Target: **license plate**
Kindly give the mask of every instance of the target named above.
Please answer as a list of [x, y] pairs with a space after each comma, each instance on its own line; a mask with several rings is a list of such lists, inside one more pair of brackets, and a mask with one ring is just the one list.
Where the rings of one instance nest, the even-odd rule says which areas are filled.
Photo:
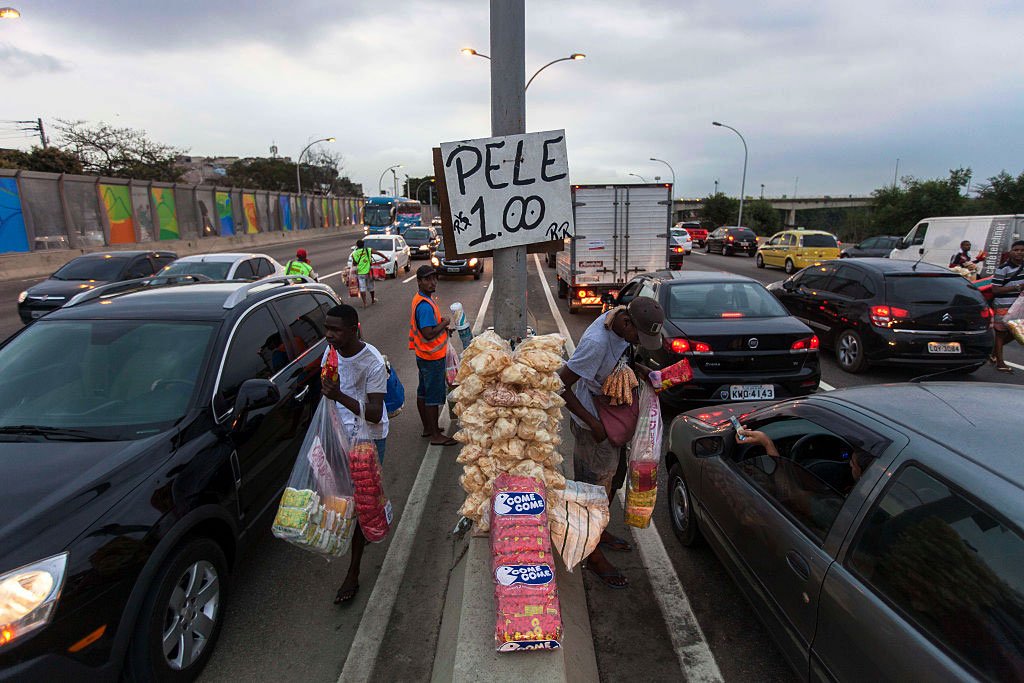
[[730, 400], [770, 400], [775, 398], [774, 393], [774, 385], [769, 384], [767, 385], [730, 385]]
[[742, 246], [749, 246], [752, 244], [748, 241], [743, 241], [739, 243]]
[[448, 267], [447, 266], [446, 271], [450, 273], [456, 273], [460, 271], [460, 267]]
[[929, 353], [938, 354], [957, 354], [961, 353], [961, 346], [959, 342], [950, 342], [946, 343], [938, 342], [928, 342], [927, 349]]

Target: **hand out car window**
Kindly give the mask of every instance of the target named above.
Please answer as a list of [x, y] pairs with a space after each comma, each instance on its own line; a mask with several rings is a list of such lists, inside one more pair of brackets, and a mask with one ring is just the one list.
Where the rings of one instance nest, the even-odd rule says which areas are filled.
[[217, 413], [222, 414], [230, 409], [241, 385], [246, 380], [255, 378], [269, 379], [288, 364], [291, 359], [288, 347], [285, 343], [276, 324], [265, 306], [260, 306], [246, 317], [234, 332], [219, 383]]
[[867, 586], [890, 603], [923, 632], [970, 667], [982, 678], [1004, 681], [1019, 680], [1024, 667], [1024, 537], [980, 504], [968, 499], [936, 477], [912, 465], [899, 472], [864, 523], [847, 563]]

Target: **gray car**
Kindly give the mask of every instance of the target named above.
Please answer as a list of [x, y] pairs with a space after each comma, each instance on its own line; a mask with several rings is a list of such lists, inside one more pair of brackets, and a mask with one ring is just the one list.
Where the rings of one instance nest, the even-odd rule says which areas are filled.
[[[676, 418], [671, 425], [666, 464], [669, 471], [669, 507], [674, 531], [685, 546], [706, 540], [730, 572], [799, 676], [807, 680], [872, 681], [1023, 680], [1024, 674], [1024, 468], [1019, 422], [1024, 390], [1012, 385], [939, 382], [857, 387], [778, 403], [736, 404], [692, 411]], [[774, 458], [756, 443], [738, 444], [728, 418], [734, 414], [746, 427], [767, 433], [780, 454]]]
[[898, 236], [881, 235], [868, 238], [859, 243], [843, 248], [840, 253], [840, 258], [880, 257], [881, 258], [887, 258], [892, 250], [901, 242], [902, 238]]

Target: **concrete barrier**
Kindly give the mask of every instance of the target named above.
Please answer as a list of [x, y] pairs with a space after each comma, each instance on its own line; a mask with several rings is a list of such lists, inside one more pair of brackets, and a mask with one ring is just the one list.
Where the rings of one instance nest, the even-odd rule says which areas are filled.
[[0, 281], [45, 277], [72, 259], [87, 253], [133, 250], [151, 250], [172, 251], [181, 256], [214, 252], [258, 251], [258, 247], [291, 242], [307, 241], [337, 235], [362, 233], [362, 225], [352, 225], [332, 228], [314, 228], [298, 231], [256, 233], [183, 240], [174, 240], [78, 249], [62, 249], [0, 255]]

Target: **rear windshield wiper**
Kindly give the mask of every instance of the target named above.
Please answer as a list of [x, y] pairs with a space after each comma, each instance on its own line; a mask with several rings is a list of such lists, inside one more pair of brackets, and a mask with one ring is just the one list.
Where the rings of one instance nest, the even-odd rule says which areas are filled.
[[4, 434], [42, 436], [47, 439], [58, 440], [62, 439], [88, 441], [109, 441], [113, 439], [98, 436], [94, 433], [85, 430], [32, 425], [15, 425], [0, 427], [0, 435]]

